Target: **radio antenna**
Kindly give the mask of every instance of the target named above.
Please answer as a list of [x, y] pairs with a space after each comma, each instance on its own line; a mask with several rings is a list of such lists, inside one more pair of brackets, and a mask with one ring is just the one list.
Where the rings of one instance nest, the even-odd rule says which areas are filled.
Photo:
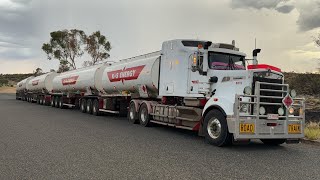
[[255, 39], [255, 50], [256, 48], [256, 37]]

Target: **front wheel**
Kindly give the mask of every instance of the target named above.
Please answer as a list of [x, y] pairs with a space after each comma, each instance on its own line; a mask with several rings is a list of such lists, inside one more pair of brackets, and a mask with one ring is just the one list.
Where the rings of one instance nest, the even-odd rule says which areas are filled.
[[221, 147], [222, 146], [228, 145], [232, 143], [232, 134], [229, 133], [228, 130], [227, 122], [225, 116], [218, 110], [213, 110], [209, 111], [206, 115], [204, 119], [204, 124], [203, 129], [204, 127], [205, 138], [207, 142], [213, 145]]
[[150, 121], [150, 116], [149, 114], [147, 105], [144, 103], [140, 106], [139, 115], [139, 120], [141, 125], [146, 127], [151, 126], [152, 123]]
[[286, 140], [284, 139], [260, 139], [264, 144], [273, 146], [277, 146], [284, 143]]

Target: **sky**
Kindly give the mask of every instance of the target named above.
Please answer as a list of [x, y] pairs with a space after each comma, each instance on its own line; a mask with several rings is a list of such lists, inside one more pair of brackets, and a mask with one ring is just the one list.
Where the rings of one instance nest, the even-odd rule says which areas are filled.
[[[258, 57], [259, 63], [274, 65], [285, 71], [306, 72], [314, 72], [320, 65], [320, 47], [316, 46], [312, 39], [320, 34], [320, 0], [178, 0], [92, 0], [88, 1], [72, 0], [0, 0], [0, 73], [29, 73], [39, 67], [46, 71], [57, 69], [59, 64], [58, 60], [48, 60], [46, 55], [41, 49], [42, 44], [50, 41], [50, 32], [65, 29], [80, 29], [89, 34], [98, 30], [110, 41], [112, 47], [109, 60], [114, 61], [138, 55], [160, 50], [162, 42], [171, 39], [194, 39], [209, 40], [215, 43], [231, 43], [234, 39], [241, 52], [247, 53], [247, 58], [252, 58], [252, 51], [255, 46], [255, 37], [257, 42], [257, 47], [263, 49]], [[81, 67], [83, 61], [89, 57], [85, 56], [77, 60], [77, 67]]]

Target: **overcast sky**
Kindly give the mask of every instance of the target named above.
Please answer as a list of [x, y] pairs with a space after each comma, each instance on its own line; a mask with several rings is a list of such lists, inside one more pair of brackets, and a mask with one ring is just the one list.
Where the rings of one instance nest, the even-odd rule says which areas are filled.
[[[0, 73], [22, 73], [31, 72], [39, 67], [46, 71], [58, 68], [58, 60], [49, 61], [41, 48], [42, 44], [49, 41], [49, 35], [51, 31], [76, 28], [84, 30], [88, 35], [99, 29], [111, 43], [112, 47], [110, 60], [114, 61], [120, 59], [160, 50], [162, 41], [179, 38], [198, 39], [229, 43], [234, 39], [237, 46], [251, 58], [254, 45], [254, 39], [257, 38], [257, 47], [263, 49], [259, 57], [259, 62], [274, 65], [286, 71], [311, 72], [317, 67], [320, 56], [320, 48], [313, 43], [313, 37], [320, 33], [320, 0], [218, 0], [92, 0], [88, 1], [72, 0], [0, 0]], [[82, 62], [78, 61], [77, 67], [81, 66]]]

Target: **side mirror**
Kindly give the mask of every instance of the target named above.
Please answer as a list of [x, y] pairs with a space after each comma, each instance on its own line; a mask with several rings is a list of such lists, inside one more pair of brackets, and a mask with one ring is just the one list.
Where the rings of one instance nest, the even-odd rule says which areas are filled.
[[202, 75], [204, 75], [203, 69], [203, 65], [204, 57], [203, 53], [199, 52], [195, 52], [193, 55], [191, 68], [193, 72], [198, 71], [200, 71], [198, 72]]

